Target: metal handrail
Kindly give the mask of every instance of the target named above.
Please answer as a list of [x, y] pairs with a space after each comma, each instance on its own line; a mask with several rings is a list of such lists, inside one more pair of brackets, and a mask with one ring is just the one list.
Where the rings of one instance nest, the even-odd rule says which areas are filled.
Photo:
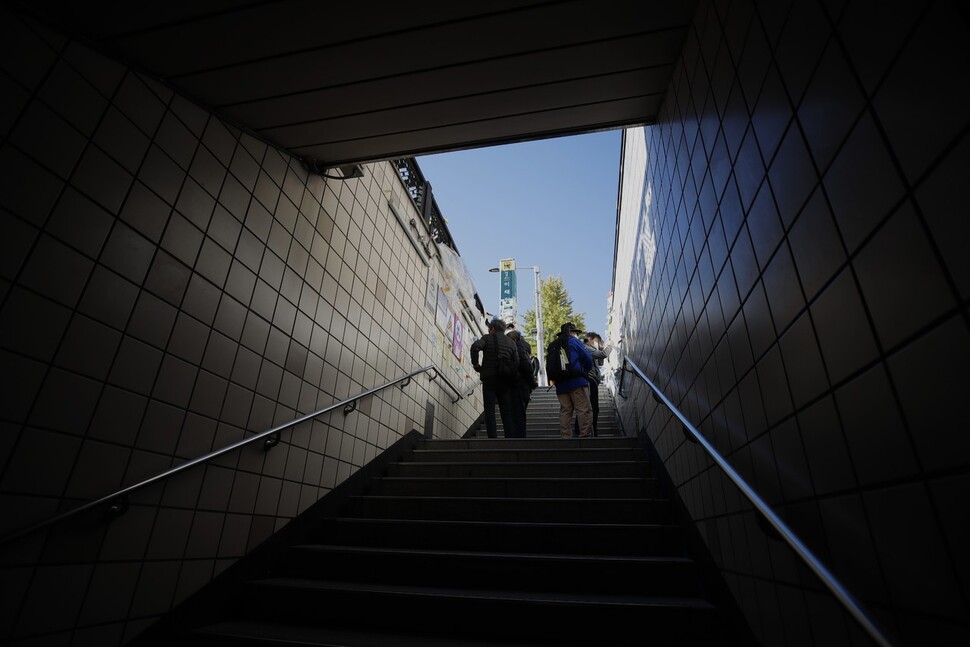
[[[441, 375], [436, 367], [432, 365], [422, 368], [318, 410], [195, 458], [151, 477], [46, 520], [13, 532], [0, 538], [0, 544], [4, 544], [65, 520], [80, 513], [111, 503], [108, 511], [113, 514], [123, 513], [127, 508], [127, 497], [133, 492], [154, 483], [159, 482], [199, 464], [205, 463], [219, 456], [265, 439], [263, 448], [267, 450], [280, 443], [280, 432], [344, 406], [344, 415], [349, 414], [356, 406], [356, 401], [402, 382], [402, 388], [415, 376], [431, 371], [430, 381]], [[444, 379], [449, 386], [454, 387]]]
[[454, 392], [457, 398], [451, 402], [454, 404], [467, 397], [472, 393], [473, 393], [480, 383], [480, 381], [476, 381], [463, 393], [449, 380], [445, 374], [438, 371], [436, 371], [436, 375], [430, 379], [441, 378], [444, 383]]
[[[655, 399], [661, 402], [677, 417], [696, 442], [703, 447], [714, 461], [762, 515], [765, 519], [833, 594], [876, 643], [882, 647], [891, 647], [891, 643], [888, 639], [870, 618], [861, 605], [839, 580], [833, 575], [785, 523], [772, 511], [770, 507], [696, 428], [644, 373], [630, 357], [625, 355], [622, 364], [629, 364], [635, 374], [647, 384], [653, 392]], [[621, 366], [622, 370], [618, 390], [622, 396], [623, 378], [627, 370]]]
[[475, 381], [471, 385], [466, 391], [455, 400], [453, 401], [453, 405], [462, 399], [463, 399], [469, 396], [476, 391], [481, 384], [480, 379]]

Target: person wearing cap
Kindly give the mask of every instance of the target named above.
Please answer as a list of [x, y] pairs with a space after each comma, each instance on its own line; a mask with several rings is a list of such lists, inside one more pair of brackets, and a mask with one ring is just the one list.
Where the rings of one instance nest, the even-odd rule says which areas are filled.
[[581, 333], [570, 321], [561, 326], [560, 337], [570, 365], [582, 369], [582, 374], [557, 381], [555, 385], [560, 407], [560, 432], [562, 437], [567, 438], [572, 436], [571, 422], [575, 413], [578, 423], [580, 437], [590, 437], [592, 433], [592, 414], [588, 380], [585, 374], [593, 368], [592, 356], [577, 336]]
[[[489, 438], [497, 438], [497, 424], [494, 407], [498, 404], [506, 439], [518, 436], [516, 422], [513, 416], [513, 400], [516, 375], [504, 379], [500, 374], [499, 367], [500, 359], [518, 366], [518, 355], [516, 346], [513, 341], [506, 337], [506, 325], [501, 319], [493, 318], [488, 325], [488, 333], [473, 343], [470, 348], [470, 355], [474, 370], [479, 373], [482, 381], [486, 430]], [[479, 353], [483, 355], [479, 362]]]
[[[604, 346], [604, 341], [598, 333], [589, 331], [584, 335], [584, 344], [593, 359], [593, 365], [586, 375], [589, 384], [592, 415], [592, 433], [594, 437], [598, 435], [597, 425], [599, 409], [598, 395], [599, 385], [603, 379], [599, 368], [612, 351], [612, 346]], [[578, 419], [575, 426], [575, 432], [578, 436]]]

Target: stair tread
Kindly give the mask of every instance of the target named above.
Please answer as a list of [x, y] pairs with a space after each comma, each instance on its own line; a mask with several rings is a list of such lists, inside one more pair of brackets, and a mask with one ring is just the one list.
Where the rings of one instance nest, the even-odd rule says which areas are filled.
[[[609, 444], [616, 445], [619, 447], [627, 447], [636, 448], [640, 446], [635, 438], [628, 438], [625, 436], [609, 436], [611, 437], [599, 439]], [[527, 445], [532, 443], [536, 439], [527, 437], [525, 438], [492, 438], [498, 444], [505, 443], [512, 444], [520, 444]], [[425, 445], [447, 445], [460, 443], [466, 439], [458, 438], [437, 438], [424, 441]], [[568, 445], [574, 439], [559, 437], [563, 445]], [[584, 440], [596, 440], [598, 436], [591, 438], [587, 438]], [[539, 421], [535, 421], [537, 425], [544, 426]], [[553, 423], [549, 423], [550, 428]]]
[[371, 479], [368, 493], [378, 495], [417, 496], [459, 496], [472, 498], [495, 497], [587, 498], [592, 497], [629, 498], [668, 498], [659, 479], [641, 476], [619, 477], [577, 477], [551, 476], [542, 478], [511, 475], [505, 478], [494, 475], [473, 476], [428, 474], [424, 475], [375, 477]]
[[585, 477], [581, 476], [561, 477], [520, 477], [516, 476], [504, 477], [472, 477], [450, 476], [381, 476], [371, 480], [382, 480], [391, 482], [414, 481], [425, 481], [440, 482], [445, 481], [480, 482], [542, 483], [580, 482], [592, 484], [597, 483], [622, 483], [631, 484], [645, 482], [656, 482], [657, 478], [651, 477]]
[[477, 503], [490, 501], [495, 502], [513, 501], [518, 503], [523, 502], [541, 503], [552, 502], [559, 504], [571, 502], [593, 503], [591, 502], [607, 503], [617, 501], [621, 501], [625, 503], [636, 502], [650, 503], [661, 502], [668, 503], [670, 499], [660, 498], [634, 497], [532, 497], [488, 496], [482, 497], [460, 496], [395, 495], [373, 494], [365, 494], [363, 495], [350, 495], [349, 499], [389, 500], [396, 501], [408, 500], [437, 501], [473, 501]]
[[608, 606], [707, 609], [713, 610], [715, 606], [703, 598], [693, 597], [643, 596], [615, 594], [580, 594], [556, 592], [488, 589], [476, 589], [411, 585], [366, 583], [297, 578], [271, 577], [251, 581], [257, 586], [322, 591], [336, 591], [392, 594], [419, 597], [442, 597], [478, 600], [500, 600], [569, 605], [580, 607]]
[[[462, 447], [448, 448], [418, 448], [413, 450], [413, 454], [424, 453], [474, 453], [485, 452], [508, 453], [529, 453], [536, 454], [565, 451], [596, 453], [604, 453], [620, 451], [627, 451], [634, 454], [640, 450], [630, 446], [610, 447], [569, 446], [569, 439], [566, 439], [561, 447], [502, 447], [497, 442], [495, 447], [481, 448], [466, 448]], [[520, 440], [529, 442], [529, 438]]]
[[[303, 532], [289, 539], [269, 565], [250, 571], [236, 585], [238, 606], [219, 616], [200, 617], [203, 625], [181, 627], [190, 644], [326, 647], [558, 647], [592, 644], [684, 644], [685, 639], [716, 645], [723, 629], [721, 615], [702, 583], [703, 563], [689, 557], [683, 525], [671, 514], [671, 502], [638, 438], [623, 435], [612, 398], [602, 388], [599, 433], [595, 438], [562, 437], [559, 432], [559, 403], [552, 389], [535, 393], [527, 415], [528, 436], [508, 439], [499, 423], [499, 438], [485, 438], [482, 428], [463, 438], [411, 440], [332, 506], [320, 509]], [[411, 622], [427, 608], [449, 610], [431, 623]], [[511, 615], [475, 624], [484, 609]], [[379, 614], [379, 621], [359, 621], [356, 609]]]
[[396, 519], [365, 517], [325, 517], [320, 520], [326, 523], [338, 522], [361, 523], [376, 523], [450, 525], [491, 526], [495, 525], [509, 527], [573, 528], [584, 527], [604, 529], [609, 528], [656, 528], [679, 529], [679, 525], [672, 523], [587, 523], [565, 522], [536, 522], [502, 521], [448, 520], [424, 519]]
[[498, 465], [505, 466], [510, 465], [529, 466], [542, 465], [540, 466], [557, 465], [629, 465], [633, 464], [640, 465], [650, 465], [649, 461], [645, 460], [619, 461], [604, 461], [600, 460], [582, 461], [569, 460], [571, 461], [543, 461], [539, 462], [519, 461], [515, 462], [505, 461], [400, 461], [390, 464], [394, 465], [483, 465]]
[[[419, 445], [418, 449], [426, 451], [431, 450], [447, 451], [464, 450], [493, 451], [499, 449], [504, 449], [520, 451], [529, 450], [586, 449], [593, 448], [615, 450], [639, 450], [639, 447], [624, 441], [618, 442], [609, 437], [599, 436], [581, 439], [575, 438], [564, 438], [560, 436], [556, 427], [554, 435], [540, 436], [536, 435], [523, 438], [480, 438], [476, 437], [448, 439], [440, 439], [425, 441], [423, 445]], [[469, 443], [477, 443], [476, 447], [470, 447]]]
[[493, 641], [470, 639], [457, 639], [453, 636], [442, 636], [332, 629], [318, 626], [305, 626], [240, 620], [216, 623], [197, 628], [192, 633], [205, 636], [239, 638], [252, 642], [265, 641], [278, 645], [283, 644], [323, 647], [385, 647], [390, 644], [399, 647], [533, 647], [543, 644], [532, 642], [510, 642], [506, 640]]
[[400, 555], [442, 555], [454, 557], [513, 560], [520, 560], [528, 562], [602, 563], [681, 564], [689, 565], [695, 563], [691, 558], [679, 556], [608, 555], [555, 554], [543, 553], [480, 551], [400, 548], [385, 548], [358, 546], [317, 544], [292, 545], [291, 549], [315, 552]]

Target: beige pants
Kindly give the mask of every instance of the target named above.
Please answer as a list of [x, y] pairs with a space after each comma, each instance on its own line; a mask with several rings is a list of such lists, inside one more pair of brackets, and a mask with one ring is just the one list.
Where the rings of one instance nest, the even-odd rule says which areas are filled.
[[578, 420], [580, 437], [590, 437], [592, 429], [592, 412], [588, 385], [557, 396], [560, 404], [560, 432], [562, 437], [567, 438], [573, 437], [572, 419], [574, 412]]

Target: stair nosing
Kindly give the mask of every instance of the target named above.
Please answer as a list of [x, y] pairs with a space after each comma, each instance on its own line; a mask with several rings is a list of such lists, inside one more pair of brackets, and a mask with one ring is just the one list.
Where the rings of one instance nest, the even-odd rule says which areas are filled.
[[672, 608], [702, 610], [715, 610], [715, 606], [701, 597], [641, 596], [616, 594], [589, 596], [585, 594], [556, 593], [544, 591], [528, 592], [508, 590], [418, 586], [414, 585], [383, 585], [371, 583], [359, 583], [316, 579], [272, 577], [250, 580], [247, 585], [335, 592], [361, 593], [433, 598], [443, 598], [488, 601], [529, 602], [543, 604], [558, 604], [566, 606], [591, 607], [619, 606], [633, 608]]
[[[358, 645], [369, 647], [383, 647], [389, 644], [404, 647], [544, 647], [534, 642], [516, 642], [469, 639], [456, 643], [453, 637], [437, 637], [425, 635], [403, 635], [398, 631], [392, 634], [378, 631], [362, 632], [324, 628], [314, 625], [299, 625], [235, 620], [218, 622], [194, 628], [189, 632], [198, 636], [247, 640], [246, 644], [291, 645], [295, 647], [351, 647]], [[310, 643], [306, 637], [307, 632], [315, 636]], [[321, 631], [326, 632], [322, 636], [326, 642], [319, 642]]]
[[662, 528], [680, 530], [680, 526], [674, 523], [664, 524], [599, 523], [553, 522], [488, 521], [463, 520], [413, 519], [406, 519], [375, 517], [328, 516], [320, 519], [324, 522], [331, 522], [338, 521], [355, 523], [374, 522], [382, 523], [403, 524], [413, 523], [418, 524], [443, 525], [494, 526], [515, 527], [537, 527], [548, 528], [553, 527], [572, 528], [583, 527], [602, 529], [611, 528], [625, 528], [636, 529], [651, 528], [655, 529]]
[[672, 564], [695, 565], [696, 561], [688, 557], [656, 555], [620, 555], [604, 554], [600, 555], [502, 552], [490, 551], [476, 551], [433, 549], [423, 549], [359, 546], [339, 544], [298, 544], [289, 547], [290, 549], [313, 552], [347, 553], [432, 556], [441, 555], [466, 558], [490, 558], [542, 562], [564, 562], [623, 563], [636, 562], [644, 564]]
[[[448, 449], [420, 448], [413, 449], [411, 453], [427, 453], [462, 452], [466, 453], [489, 452], [511, 453], [515, 452], [538, 453], [548, 453], [560, 451], [609, 452], [621, 451], [634, 452], [640, 452], [639, 448], [633, 447], [623, 447], [619, 448], [605, 447], [573, 446], [567, 446], [570, 442], [569, 438], [565, 441], [562, 447], [513, 448], [500, 446], [483, 448], [452, 448]], [[523, 439], [508, 439], [520, 442]]]
[[388, 464], [391, 465], [507, 465], [526, 465], [530, 466], [543, 465], [650, 465], [650, 461], [644, 460], [637, 460], [635, 461], [397, 461]]
[[574, 477], [472, 477], [450, 476], [380, 476], [371, 478], [371, 480], [416, 481], [432, 481], [453, 480], [475, 482], [515, 482], [519, 483], [536, 482], [589, 482], [594, 481], [611, 483], [656, 482], [657, 477], [584, 477], [580, 476]]
[[604, 503], [619, 501], [626, 503], [633, 502], [647, 503], [656, 502], [669, 503], [671, 499], [655, 498], [633, 497], [622, 498], [618, 497], [526, 497], [492, 496], [483, 497], [467, 496], [401, 495], [364, 494], [362, 495], [351, 495], [347, 498], [358, 500], [362, 499], [400, 501], [405, 500], [436, 501], [499, 501], [503, 502], [507, 501], [541, 503], [552, 501], [559, 503], [564, 502], [582, 502], [587, 503], [591, 502]]

